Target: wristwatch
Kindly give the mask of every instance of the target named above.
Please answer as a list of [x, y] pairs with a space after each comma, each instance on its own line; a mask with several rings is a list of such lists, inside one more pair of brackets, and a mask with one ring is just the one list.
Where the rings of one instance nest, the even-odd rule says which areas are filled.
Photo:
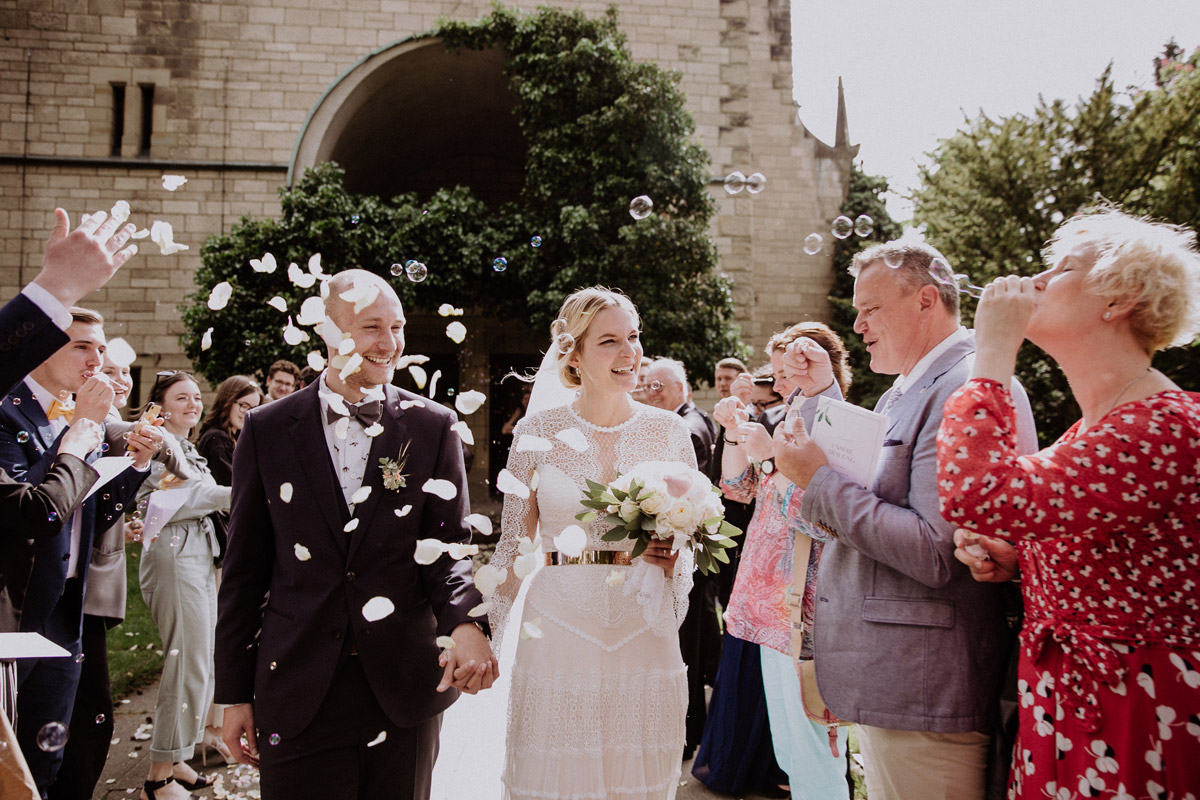
[[760, 467], [763, 473], [767, 475], [773, 474], [776, 468], [774, 457], [762, 461]]

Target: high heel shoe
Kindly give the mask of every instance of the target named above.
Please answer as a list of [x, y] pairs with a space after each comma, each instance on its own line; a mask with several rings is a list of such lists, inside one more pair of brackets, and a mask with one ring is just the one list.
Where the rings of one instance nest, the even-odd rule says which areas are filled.
[[208, 787], [212, 784], [212, 780], [207, 776], [197, 773], [195, 781], [189, 782], [182, 778], [175, 777], [174, 781], [189, 791], [194, 791]]
[[[147, 800], [156, 800], [156, 792], [162, 789], [171, 783], [176, 782], [175, 777], [169, 776], [161, 781], [155, 781], [145, 780], [143, 786], [143, 790], [146, 796]], [[198, 796], [194, 795], [188, 795], [193, 800], [199, 800]]]
[[213, 731], [211, 728], [206, 728], [202, 744], [201, 751], [202, 766], [207, 767], [207, 753], [210, 748], [216, 751], [224, 760], [227, 766], [235, 765], [237, 762], [218, 732]]

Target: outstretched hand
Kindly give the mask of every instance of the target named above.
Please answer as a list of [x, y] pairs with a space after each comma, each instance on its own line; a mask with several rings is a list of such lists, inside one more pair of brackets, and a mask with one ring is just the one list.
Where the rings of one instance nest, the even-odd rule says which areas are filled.
[[122, 265], [137, 252], [137, 245], [125, 246], [137, 227], [131, 223], [122, 226], [120, 220], [102, 212], [85, 216], [79, 226], [69, 233], [69, 216], [65, 210], [58, 207], [55, 211], [55, 224], [45, 247], [42, 268], [33, 281], [47, 291], [66, 307], [76, 306], [80, 299], [105, 285]]

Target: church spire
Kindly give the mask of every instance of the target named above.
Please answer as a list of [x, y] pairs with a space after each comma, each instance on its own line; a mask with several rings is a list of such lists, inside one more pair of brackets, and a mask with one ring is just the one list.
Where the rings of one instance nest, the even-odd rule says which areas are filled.
[[841, 76], [839, 76], [838, 83], [837, 110], [835, 141], [834, 149], [841, 151], [849, 148], [848, 124], [843, 83]]

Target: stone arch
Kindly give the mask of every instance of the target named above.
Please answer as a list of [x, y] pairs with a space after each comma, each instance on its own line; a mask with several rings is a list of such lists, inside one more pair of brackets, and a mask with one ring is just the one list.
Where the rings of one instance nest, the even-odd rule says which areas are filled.
[[465, 185], [490, 205], [517, 198], [522, 186], [526, 144], [513, 113], [516, 100], [502, 71], [504, 53], [501, 49], [448, 51], [438, 38], [406, 39], [372, 52], [341, 75], [315, 104], [300, 134], [289, 166], [288, 185], [292, 186], [304, 169], [331, 160], [346, 170], [346, 189], [351, 192], [389, 197], [412, 190], [424, 198], [443, 186]]

